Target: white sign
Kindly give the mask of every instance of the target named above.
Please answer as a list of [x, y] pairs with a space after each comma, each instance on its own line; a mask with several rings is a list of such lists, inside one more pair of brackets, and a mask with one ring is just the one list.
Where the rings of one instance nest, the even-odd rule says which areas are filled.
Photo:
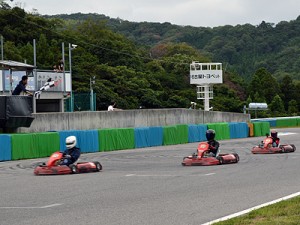
[[[63, 92], [64, 87], [63, 78], [63, 73], [57, 72], [38, 71], [37, 74], [37, 88], [38, 90], [46, 83], [49, 78], [53, 79], [52, 80], [57, 82], [57, 85], [49, 90], [51, 92]], [[72, 90], [71, 85], [71, 77], [69, 73], [65, 73], [66, 81], [66, 91], [70, 91]]]
[[200, 84], [198, 85], [205, 84], [214, 84], [223, 83], [222, 72], [222, 64], [220, 63], [201, 63], [193, 62], [190, 66], [190, 84]]

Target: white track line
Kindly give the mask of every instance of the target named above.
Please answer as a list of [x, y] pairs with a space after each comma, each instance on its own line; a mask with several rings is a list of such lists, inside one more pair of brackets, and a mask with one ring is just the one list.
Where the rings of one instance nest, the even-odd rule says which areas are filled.
[[181, 174], [176, 175], [172, 175], [162, 174], [163, 175], [156, 174], [158, 175], [154, 174], [148, 174], [150, 175], [142, 174], [128, 174], [124, 176], [129, 177], [175, 177], [182, 176], [186, 177], [193, 176], [208, 176], [215, 175], [215, 173], [207, 173], [209, 174], [205, 174], [189, 175], [179, 175]]
[[0, 209], [43, 209], [55, 207], [62, 205], [63, 204], [55, 203], [57, 204], [53, 204], [40, 207], [34, 207], [30, 206], [24, 207], [0, 207]]
[[267, 206], [280, 202], [284, 200], [290, 199], [296, 197], [300, 195], [300, 192], [298, 192], [293, 194], [274, 200], [260, 205], [241, 211], [227, 216], [208, 222], [201, 225], [210, 225], [219, 222], [231, 219], [232, 218], [240, 216], [248, 213], [254, 210], [259, 209], [263, 207]]
[[293, 135], [297, 133], [287, 132], [278, 132], [278, 136], [280, 136]]

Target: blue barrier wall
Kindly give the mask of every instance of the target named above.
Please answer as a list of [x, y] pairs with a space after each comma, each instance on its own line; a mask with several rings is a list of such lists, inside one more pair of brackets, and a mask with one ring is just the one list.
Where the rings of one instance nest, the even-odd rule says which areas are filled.
[[230, 139], [241, 138], [247, 138], [249, 135], [249, 131], [248, 124], [246, 123], [240, 122], [242, 123], [227, 123], [229, 124], [230, 134]]
[[71, 136], [76, 136], [77, 140], [77, 144], [76, 146], [80, 148], [82, 153], [94, 152], [98, 152], [99, 150], [98, 131], [99, 130], [74, 130], [72, 131], [59, 131], [60, 143], [60, 150], [63, 151], [66, 149], [65, 145], [65, 141], [66, 137]]
[[162, 146], [163, 144], [163, 128], [160, 126], [156, 126], [158, 127], [149, 127], [149, 145], [150, 147], [155, 146]]
[[135, 148], [140, 148], [149, 147], [150, 145], [150, 131], [149, 127], [139, 127], [134, 129], [135, 135], [134, 133], [135, 139]]
[[10, 135], [6, 135], [2, 134], [4, 135], [0, 135], [0, 161], [6, 161], [11, 160], [11, 137]]
[[189, 124], [191, 125], [188, 125], [188, 142], [190, 143], [194, 142], [205, 141], [206, 139], [206, 135], [207, 125], [201, 124], [197, 125], [193, 124]]

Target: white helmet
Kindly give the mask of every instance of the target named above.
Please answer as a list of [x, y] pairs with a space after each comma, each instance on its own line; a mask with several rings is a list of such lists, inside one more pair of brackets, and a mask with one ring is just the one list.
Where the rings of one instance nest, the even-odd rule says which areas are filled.
[[77, 142], [77, 140], [75, 136], [70, 136], [66, 138], [66, 148], [69, 149], [70, 149], [76, 146]]

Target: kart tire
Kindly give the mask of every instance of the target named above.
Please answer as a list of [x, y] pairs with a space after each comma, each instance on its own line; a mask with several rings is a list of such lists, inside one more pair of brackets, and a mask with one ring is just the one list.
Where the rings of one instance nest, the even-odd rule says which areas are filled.
[[234, 155], [236, 159], [236, 163], [238, 163], [240, 159], [238, 154], [236, 153], [232, 154]]
[[296, 151], [296, 148], [294, 144], [291, 144], [292, 148], [293, 148], [293, 152]]
[[96, 162], [92, 162], [94, 163], [96, 167], [96, 171], [99, 172], [102, 170], [102, 166], [98, 161], [94, 161]]
[[218, 159], [221, 166], [224, 162], [224, 159], [220, 156]]
[[35, 167], [36, 168], [37, 167], [41, 167], [46, 166], [46, 163], [44, 162], [40, 162], [36, 164]]
[[70, 168], [72, 173], [74, 174], [78, 173], [78, 169], [76, 165], [72, 164], [68, 166], [70, 167], [68, 168]]

